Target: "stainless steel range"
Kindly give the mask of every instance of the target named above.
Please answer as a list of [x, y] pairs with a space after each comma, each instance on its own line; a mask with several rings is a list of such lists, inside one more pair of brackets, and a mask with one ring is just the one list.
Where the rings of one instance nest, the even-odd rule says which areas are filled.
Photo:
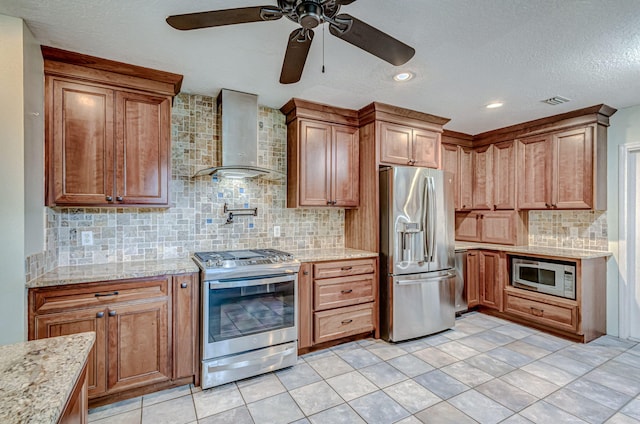
[[273, 249], [245, 250], [195, 253], [194, 258], [201, 270], [202, 294], [202, 375], [201, 384], [204, 389], [293, 365], [297, 362], [297, 324], [298, 320], [297, 299], [297, 275], [300, 265], [291, 254]]

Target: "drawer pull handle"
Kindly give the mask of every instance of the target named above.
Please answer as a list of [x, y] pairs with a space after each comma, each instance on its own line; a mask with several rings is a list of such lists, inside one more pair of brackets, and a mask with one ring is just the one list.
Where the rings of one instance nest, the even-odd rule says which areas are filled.
[[350, 266], [345, 266], [340, 269], [343, 271], [347, 271], [352, 269], [354, 267]]
[[111, 293], [97, 293], [96, 292], [95, 297], [103, 297], [114, 296], [119, 294], [118, 291], [115, 291]]
[[103, 318], [104, 316], [104, 312], [99, 312], [96, 314], [96, 318]]
[[341, 322], [343, 326], [344, 325], [351, 323], [352, 321], [353, 323], [353, 319], [346, 319], [348, 320], [344, 320]]
[[348, 294], [353, 292], [353, 290], [352, 289], [348, 289], [346, 290], [342, 290], [341, 293], [344, 294]]
[[540, 317], [544, 316], [543, 315], [544, 310], [532, 307], [531, 306], [531, 311], [532, 315]]
[[181, 283], [181, 288], [187, 288], [188, 286], [188, 284], [186, 283]]
[[112, 311], [114, 310], [110, 311], [109, 311], [108, 315], [112, 317], [116, 316], [117, 312], [116, 314], [116, 311]]

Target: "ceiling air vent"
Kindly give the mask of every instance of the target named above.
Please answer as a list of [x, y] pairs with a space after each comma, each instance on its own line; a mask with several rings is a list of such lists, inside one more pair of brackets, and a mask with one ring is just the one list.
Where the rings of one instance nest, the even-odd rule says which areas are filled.
[[560, 96], [554, 96], [554, 97], [544, 100], [542, 100], [542, 102], [553, 106], [565, 103], [570, 101], [570, 99]]

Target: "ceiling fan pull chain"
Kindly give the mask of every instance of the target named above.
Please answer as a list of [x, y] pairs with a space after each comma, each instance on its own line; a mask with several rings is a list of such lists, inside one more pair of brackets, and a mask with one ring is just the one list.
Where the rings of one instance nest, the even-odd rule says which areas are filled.
[[322, 29], [323, 33], [322, 40], [322, 73], [325, 73], [325, 26], [323, 23]]

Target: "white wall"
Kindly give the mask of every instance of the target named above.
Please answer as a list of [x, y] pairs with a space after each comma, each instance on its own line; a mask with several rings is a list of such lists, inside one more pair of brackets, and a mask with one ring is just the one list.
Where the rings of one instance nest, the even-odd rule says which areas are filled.
[[45, 251], [45, 226], [44, 187], [44, 99], [43, 60], [39, 45], [27, 27], [23, 24], [23, 47], [24, 103], [24, 123], [25, 203], [25, 256]]
[[619, 284], [620, 284], [618, 263], [619, 255], [619, 201], [620, 197], [619, 188], [619, 147], [624, 144], [640, 142], [640, 105], [620, 110], [610, 118], [610, 125], [608, 133], [608, 147], [607, 160], [608, 164], [607, 187], [608, 204], [607, 209], [607, 217], [609, 244], [609, 250], [613, 253], [613, 257], [609, 259], [607, 273], [607, 333], [613, 335], [619, 335]]
[[23, 67], [23, 22], [19, 19], [0, 15], [0, 101], [0, 268], [2, 272], [0, 282], [0, 345], [23, 340], [25, 333], [25, 315], [24, 224], [24, 138]]

